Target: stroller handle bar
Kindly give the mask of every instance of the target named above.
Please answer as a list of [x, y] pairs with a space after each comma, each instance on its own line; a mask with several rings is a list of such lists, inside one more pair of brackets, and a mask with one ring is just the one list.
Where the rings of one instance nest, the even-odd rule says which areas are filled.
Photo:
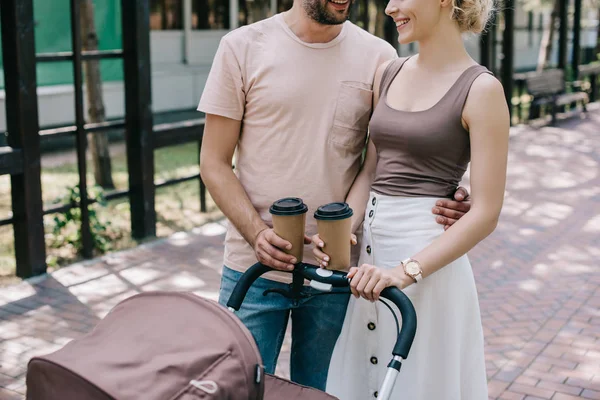
[[[398, 309], [401, 315], [402, 321], [400, 332], [398, 332], [396, 343], [393, 350], [393, 355], [406, 359], [412, 345], [416, 332], [417, 319], [415, 310], [409, 298], [400, 290], [396, 287], [387, 287], [381, 293], [381, 297], [390, 300]], [[305, 279], [311, 281], [311, 286], [327, 292], [332, 287], [349, 287], [350, 280], [345, 272], [328, 270], [307, 263], [298, 263], [292, 272], [294, 276], [294, 281], [303, 284]], [[241, 276], [232, 293], [227, 303], [227, 307], [236, 311], [240, 308], [248, 290], [257, 279], [264, 274], [275, 269], [257, 262]]]

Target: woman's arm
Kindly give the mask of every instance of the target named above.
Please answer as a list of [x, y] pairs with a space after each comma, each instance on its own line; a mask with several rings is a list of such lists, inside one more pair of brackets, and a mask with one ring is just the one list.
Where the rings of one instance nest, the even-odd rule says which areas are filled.
[[377, 155], [375, 146], [370, 139], [367, 145], [366, 155], [361, 169], [354, 182], [345, 200], [353, 211], [351, 232], [355, 233], [358, 228], [363, 221], [367, 203], [369, 198], [370, 188], [375, 176]]
[[[364, 161], [359, 172], [352, 185], [346, 198], [346, 202], [353, 211], [351, 226], [352, 237], [350, 239], [354, 246], [356, 243], [356, 237], [354, 234], [362, 222], [364, 218], [365, 211], [369, 196], [370, 187], [375, 175], [377, 155], [375, 146], [369, 138]], [[319, 265], [326, 267], [329, 260], [328, 256], [321, 250], [324, 245], [317, 233], [312, 239], [314, 244], [313, 253]], [[380, 65], [377, 70], [374, 78], [373, 91], [373, 105], [372, 109], [374, 110], [379, 100], [379, 90], [382, 77], [384, 71], [391, 61], [391, 60]]]
[[424, 278], [470, 251], [474, 246], [493, 232], [496, 227], [503, 203], [505, 187], [509, 136], [509, 114], [502, 86], [492, 75], [484, 74], [474, 82], [463, 112], [463, 118], [470, 132], [471, 150], [471, 168], [470, 177], [472, 196], [471, 210], [448, 230], [430, 245], [412, 257], [421, 263]]
[[[411, 257], [421, 265], [423, 279], [465, 254], [495, 230], [503, 203], [505, 186], [509, 135], [509, 113], [502, 86], [497, 79], [487, 74], [482, 74], [473, 84], [463, 111], [463, 122], [469, 128], [471, 144], [471, 172], [470, 176], [472, 196], [471, 209], [450, 228], [428, 246]], [[382, 270], [373, 266], [366, 265], [351, 271], [353, 293], [375, 301], [383, 289], [388, 286], [395, 285], [402, 288], [414, 283], [413, 279], [405, 274], [402, 265], [392, 270]]]
[[[352, 233], [356, 232], [363, 220], [367, 202], [368, 202], [370, 187], [373, 181], [375, 175], [377, 155], [375, 146], [369, 138], [367, 145], [367, 149], [364, 161], [360, 171], [355, 180], [347, 196], [346, 201], [354, 212], [352, 219]], [[379, 100], [380, 94], [380, 87], [383, 73], [392, 60], [380, 64], [377, 70], [374, 78], [373, 89], [373, 105], [372, 110], [375, 110]]]

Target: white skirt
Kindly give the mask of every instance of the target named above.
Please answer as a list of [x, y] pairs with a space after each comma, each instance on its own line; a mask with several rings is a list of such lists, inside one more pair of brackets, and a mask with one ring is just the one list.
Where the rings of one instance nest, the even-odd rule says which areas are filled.
[[[428, 400], [487, 400], [488, 396], [484, 352], [484, 339], [477, 293], [470, 263], [466, 255], [419, 282], [408, 287], [404, 292], [413, 303], [417, 314], [417, 330], [414, 342], [407, 359], [403, 363], [391, 399]], [[336, 344], [330, 366], [326, 391], [342, 400], [363, 400], [375, 398], [383, 380], [396, 338], [396, 325], [389, 309], [380, 303], [374, 304], [364, 299], [351, 297], [341, 334]], [[444, 232], [443, 227], [436, 222], [431, 210], [437, 198], [410, 198], [386, 196], [371, 193], [365, 217], [359, 265], [365, 263], [385, 268], [395, 268], [403, 260], [423, 249]]]

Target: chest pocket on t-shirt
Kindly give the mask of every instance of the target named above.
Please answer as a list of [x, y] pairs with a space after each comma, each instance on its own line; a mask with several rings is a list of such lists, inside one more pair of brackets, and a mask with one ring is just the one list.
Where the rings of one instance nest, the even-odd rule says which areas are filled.
[[373, 93], [370, 85], [364, 83], [358, 82], [345, 81], [340, 83], [330, 140], [336, 145], [345, 147], [351, 150], [360, 150], [365, 143], [369, 120], [371, 114]]

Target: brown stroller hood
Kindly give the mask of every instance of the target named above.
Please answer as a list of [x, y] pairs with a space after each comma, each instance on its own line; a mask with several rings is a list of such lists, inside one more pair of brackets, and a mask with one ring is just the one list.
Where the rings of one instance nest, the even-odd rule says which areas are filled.
[[152, 292], [136, 295], [119, 303], [90, 333], [69, 343], [59, 350], [46, 356], [32, 358], [28, 366], [27, 377], [27, 400], [139, 400], [164, 400], [229, 399], [233, 400], [298, 399], [325, 400], [334, 398], [321, 392], [299, 386], [277, 378], [263, 376], [262, 363], [257, 347], [249, 331], [233, 314], [215, 302], [201, 298], [190, 293], [164, 292]]

